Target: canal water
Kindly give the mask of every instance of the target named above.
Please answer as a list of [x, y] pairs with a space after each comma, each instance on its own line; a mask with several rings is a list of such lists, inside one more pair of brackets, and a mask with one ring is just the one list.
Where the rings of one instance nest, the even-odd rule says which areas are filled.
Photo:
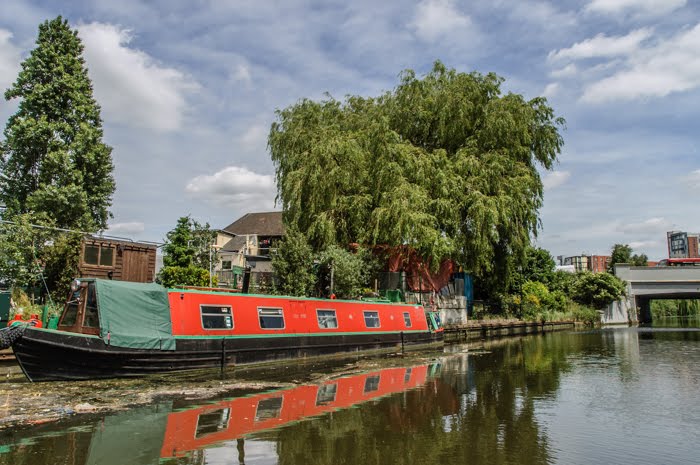
[[700, 387], [700, 332], [698, 320], [661, 321], [654, 328], [621, 328], [557, 333], [487, 341], [477, 345], [449, 345], [443, 352], [396, 360], [389, 366], [366, 364], [364, 371], [313, 378], [318, 380], [257, 393], [229, 394], [198, 401], [170, 398], [145, 406], [108, 414], [74, 417], [45, 425], [11, 428], [0, 432], [0, 465], [69, 465], [165, 464], [198, 465], [277, 464], [292, 465], [383, 464], [700, 464]]

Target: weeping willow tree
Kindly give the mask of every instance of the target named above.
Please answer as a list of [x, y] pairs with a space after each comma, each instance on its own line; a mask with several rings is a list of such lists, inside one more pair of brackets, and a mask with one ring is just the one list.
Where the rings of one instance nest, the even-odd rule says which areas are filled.
[[504, 287], [513, 264], [521, 262], [531, 237], [537, 233], [544, 189], [537, 168], [551, 170], [564, 143], [560, 133], [565, 121], [556, 116], [543, 97], [526, 100], [521, 95], [501, 92], [503, 79], [494, 74], [462, 73], [436, 62], [431, 72], [421, 79], [411, 70], [403, 71], [397, 88], [377, 97], [350, 96], [341, 102], [329, 96], [320, 101], [304, 99], [278, 112], [269, 134], [268, 144], [276, 171], [278, 198], [283, 207], [285, 222], [304, 234], [314, 250], [322, 250], [333, 244], [409, 245], [434, 266], [449, 257], [477, 276], [488, 276]]

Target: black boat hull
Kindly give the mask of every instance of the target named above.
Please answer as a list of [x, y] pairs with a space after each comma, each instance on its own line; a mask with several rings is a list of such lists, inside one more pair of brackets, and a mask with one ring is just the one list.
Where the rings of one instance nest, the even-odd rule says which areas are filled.
[[425, 346], [442, 343], [443, 334], [426, 332], [356, 334], [324, 336], [307, 335], [276, 337], [214, 338], [177, 338], [175, 351], [128, 349], [107, 345], [101, 338], [66, 332], [37, 329], [28, 327], [21, 338], [15, 342], [13, 347], [16, 358], [26, 376], [32, 381], [75, 380], [144, 376], [152, 374], [252, 364], [369, 351], [416, 349]]

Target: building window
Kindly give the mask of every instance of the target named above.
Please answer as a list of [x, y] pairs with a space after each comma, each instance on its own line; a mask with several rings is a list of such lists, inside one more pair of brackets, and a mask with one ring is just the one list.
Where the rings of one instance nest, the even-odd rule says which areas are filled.
[[231, 270], [232, 268], [232, 261], [230, 260], [223, 260], [222, 263], [222, 267], [221, 265], [222, 270]]
[[284, 329], [285, 326], [284, 321], [283, 310], [280, 308], [258, 308], [259, 320], [261, 330], [262, 329]]
[[324, 329], [333, 329], [338, 328], [337, 318], [335, 310], [323, 310], [317, 309], [317, 317], [319, 328]]
[[202, 326], [205, 329], [233, 329], [233, 318], [231, 306], [221, 306], [201, 305], [200, 307]]
[[412, 324], [409, 312], [404, 312], [403, 314], [404, 322], [406, 327], [409, 328], [413, 325]]
[[101, 266], [110, 267], [114, 266], [114, 247], [107, 245], [86, 244], [84, 247], [83, 258], [83, 263], [87, 265]]
[[377, 311], [364, 311], [364, 317], [365, 323], [367, 328], [380, 328], [380, 323], [379, 316]]

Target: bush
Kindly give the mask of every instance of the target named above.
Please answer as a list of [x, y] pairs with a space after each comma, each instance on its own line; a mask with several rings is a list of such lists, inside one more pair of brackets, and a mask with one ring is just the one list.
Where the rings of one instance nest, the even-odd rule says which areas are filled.
[[600, 323], [600, 314], [597, 310], [574, 303], [571, 306], [571, 310], [570, 312], [574, 320], [584, 323], [591, 326]]
[[571, 289], [571, 296], [574, 301], [580, 304], [592, 307], [596, 309], [602, 309], [611, 303], [620, 299], [625, 295], [626, 286], [624, 282], [615, 276], [608, 273], [592, 273], [587, 271], [578, 273]]
[[[209, 286], [210, 273], [205, 269], [194, 266], [183, 267], [175, 266], [165, 266], [159, 273], [157, 281], [165, 287], [188, 286], [192, 286], [205, 287]], [[218, 283], [217, 277], [213, 276], [211, 285], [216, 286]]]

